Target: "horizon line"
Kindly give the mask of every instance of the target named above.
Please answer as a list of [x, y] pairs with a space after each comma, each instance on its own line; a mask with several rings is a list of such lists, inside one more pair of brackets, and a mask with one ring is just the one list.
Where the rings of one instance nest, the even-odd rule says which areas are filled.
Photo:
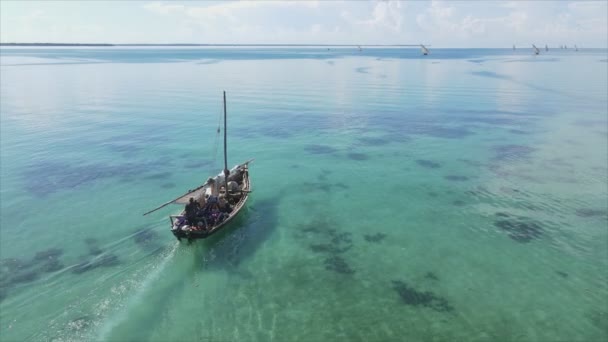
[[288, 43], [66, 43], [44, 42], [34, 42], [30, 43], [20, 42], [14, 42], [6, 43], [0, 42], [0, 45], [80, 45], [103, 46], [407, 46], [418, 47], [422, 44], [310, 44]]
[[[420, 47], [424, 44], [310, 44], [288, 43], [246, 43], [242, 44], [236, 43], [149, 43], [121, 43], [117, 44], [113, 43], [63, 43], [41, 42], [26, 43], [22, 42], [14, 42], [6, 43], [0, 42], [0, 46], [54, 46], [59, 47], [63, 46], [67, 47], [71, 46], [94, 47], [126, 47], [131, 46], [168, 47], [172, 46], [179, 47], [179, 46], [186, 47], [235, 47], [239, 46], [246, 47], [270, 47], [274, 46], [289, 47], [309, 47], [313, 46], [332, 47]], [[454, 48], [502, 48], [509, 49], [513, 46], [517, 47], [518, 44], [510, 44], [503, 47], [438, 47], [447, 49]], [[533, 43], [519, 45], [520, 49], [533, 45]], [[606, 49], [607, 47], [584, 47], [594, 49]], [[431, 47], [431, 44], [425, 44], [426, 47]], [[560, 44], [553, 47], [558, 49]], [[573, 47], [578, 44], [572, 44]]]

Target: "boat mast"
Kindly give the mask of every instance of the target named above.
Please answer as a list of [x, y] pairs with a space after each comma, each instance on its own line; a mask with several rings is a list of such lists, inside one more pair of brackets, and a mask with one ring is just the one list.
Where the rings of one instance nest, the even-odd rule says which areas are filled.
[[227, 167], [227, 135], [226, 108], [226, 93], [227, 92], [223, 91], [223, 95], [224, 115], [224, 171], [223, 171], [225, 178], [225, 192], [227, 195], [228, 191], [228, 186], [227, 186], [229, 171]]

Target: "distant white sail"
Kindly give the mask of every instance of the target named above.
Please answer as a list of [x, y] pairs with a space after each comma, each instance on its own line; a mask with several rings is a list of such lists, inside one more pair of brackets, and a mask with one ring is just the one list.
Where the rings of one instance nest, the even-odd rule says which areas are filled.
[[358, 50], [361, 51], [362, 51], [362, 49], [360, 45], [358, 45]]
[[421, 50], [423, 54], [423, 55], [427, 55], [429, 54], [429, 50], [422, 44], [420, 44]]
[[540, 51], [533, 43], [532, 45], [534, 50], [534, 54], [537, 55], [541, 52]]

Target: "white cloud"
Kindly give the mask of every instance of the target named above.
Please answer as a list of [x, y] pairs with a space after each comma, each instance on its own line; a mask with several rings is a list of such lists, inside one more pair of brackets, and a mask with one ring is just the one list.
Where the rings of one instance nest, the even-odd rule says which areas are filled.
[[487, 2], [482, 6], [472, 1], [377, 1], [268, 1], [197, 2], [193, 1], [176, 2], [166, 1], [111, 3], [95, 3], [101, 13], [80, 2], [63, 2], [60, 10], [57, 4], [42, 2], [37, 6], [11, 14], [11, 7], [2, 5], [0, 41], [72, 41], [130, 43], [136, 42], [155, 43], [178, 42], [207, 43], [290, 43], [311, 44], [315, 43], [336, 44], [414, 44], [420, 42], [437, 47], [495, 47], [534, 43], [554, 45], [604, 46], [608, 45], [608, 1], [523, 1]]
[[153, 2], [144, 5], [143, 8], [152, 12], [154, 12], [160, 14], [179, 13], [184, 11], [185, 10], [185, 6], [181, 5], [170, 4], [166, 4], [161, 2]]

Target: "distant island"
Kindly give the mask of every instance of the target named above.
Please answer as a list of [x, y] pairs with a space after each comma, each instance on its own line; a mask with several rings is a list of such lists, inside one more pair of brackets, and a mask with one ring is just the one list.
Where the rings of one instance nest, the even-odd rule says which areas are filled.
[[41, 46], [45, 47], [62, 46], [71, 46], [78, 47], [97, 46], [101, 47], [112, 46], [148, 46], [152, 47], [157, 46], [179, 46], [194, 47], [198, 46], [202, 47], [217, 46], [247, 46], [251, 47], [258, 46], [297, 47], [320, 46], [334, 47], [339, 46], [347, 47], [360, 46], [373, 47], [371, 46], [380, 47], [419, 47], [419, 44], [368, 44], [364, 45], [358, 44], [195, 44], [187, 43], [165, 44], [144, 44], [140, 43], [126, 44], [115, 44], [101, 43], [97, 44], [93, 43], [0, 43], [0, 46]]
[[90, 44], [68, 43], [0, 43], [0, 46], [115, 46], [112, 44]]

